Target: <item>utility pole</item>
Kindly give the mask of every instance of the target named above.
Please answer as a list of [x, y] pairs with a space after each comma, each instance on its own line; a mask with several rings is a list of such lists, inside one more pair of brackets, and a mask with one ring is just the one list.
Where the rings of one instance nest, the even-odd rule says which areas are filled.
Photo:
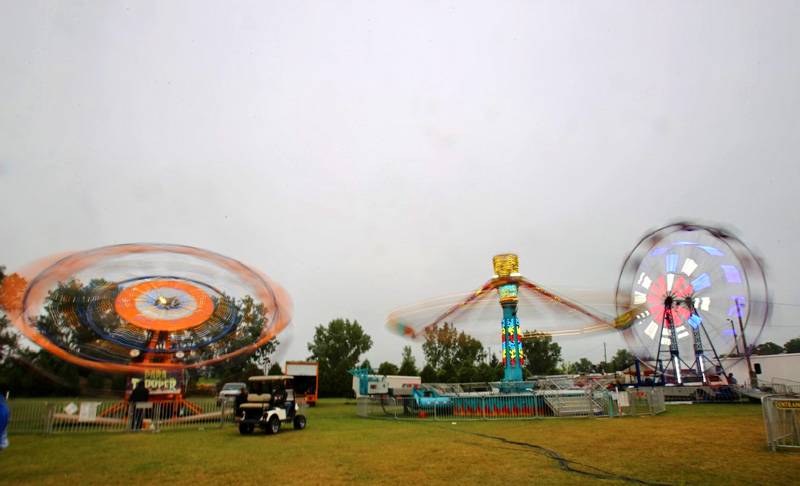
[[741, 311], [741, 307], [742, 305], [737, 297], [735, 299], [736, 307], [742, 342], [748, 368], [751, 386], [753, 388], [758, 388], [758, 383], [757, 376], [752, 366], [750, 355], [751, 354], [746, 341], [742, 318]]
[[603, 343], [604, 353], [604, 372], [606, 371], [605, 368], [608, 364], [607, 355], [607, 348], [605, 340]]
[[735, 328], [734, 322], [729, 318], [725, 319], [727, 320], [731, 327], [732, 332], [734, 339], [736, 353], [737, 357], [740, 353], [738, 342], [738, 339]]

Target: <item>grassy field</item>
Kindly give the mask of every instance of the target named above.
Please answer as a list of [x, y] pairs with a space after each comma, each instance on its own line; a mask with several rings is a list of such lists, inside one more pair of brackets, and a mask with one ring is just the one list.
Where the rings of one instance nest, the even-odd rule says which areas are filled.
[[800, 475], [800, 455], [767, 452], [760, 405], [696, 405], [670, 406], [665, 414], [655, 417], [608, 419], [550, 419], [527, 421], [462, 422], [399, 422], [357, 418], [354, 404], [338, 400], [323, 400], [318, 407], [308, 410], [308, 427], [305, 431], [283, 430], [276, 436], [240, 436], [234, 427], [159, 433], [96, 433], [46, 436], [30, 435], [11, 436], [11, 447], [0, 454], [0, 484], [244, 484], [265, 483], [308, 484], [393, 483], [411, 485], [422, 483], [500, 484], [796, 484]]

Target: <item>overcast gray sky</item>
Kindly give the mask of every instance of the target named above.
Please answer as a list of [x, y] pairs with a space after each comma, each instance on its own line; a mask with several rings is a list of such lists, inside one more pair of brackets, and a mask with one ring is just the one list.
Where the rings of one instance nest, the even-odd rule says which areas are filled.
[[[3, 240], [0, 261], [11, 269], [51, 253], [138, 241], [180, 243], [214, 250], [258, 267], [286, 287], [295, 302], [295, 320], [284, 358], [305, 358], [314, 326], [340, 316], [358, 320], [375, 340], [370, 361], [398, 360], [404, 340], [385, 331], [385, 317], [392, 308], [448, 293], [473, 290], [490, 276], [493, 253], [518, 251], [523, 274], [546, 286], [588, 288], [611, 294], [622, 259], [645, 231], [683, 217], [726, 225], [765, 258], [775, 301], [799, 304], [798, 226], [800, 131], [800, 3], [792, 1], [637, 2], [475, 2], [461, 1], [218, 2], [180, 1], [0, 2], [0, 202]], [[794, 307], [782, 306], [770, 331], [779, 343], [800, 333], [793, 325]], [[565, 349], [567, 357], [599, 357], [601, 341], [583, 349]]]

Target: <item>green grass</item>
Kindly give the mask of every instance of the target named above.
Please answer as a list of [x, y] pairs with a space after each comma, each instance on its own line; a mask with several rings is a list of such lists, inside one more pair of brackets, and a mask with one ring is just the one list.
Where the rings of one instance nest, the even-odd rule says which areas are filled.
[[[47, 436], [31, 435], [11, 436], [11, 447], [0, 454], [0, 484], [245, 484], [264, 483], [309, 484], [394, 483], [407, 485], [444, 483], [469, 484], [597, 484], [596, 478], [565, 470], [545, 451], [510, 442], [540, 445], [570, 461], [577, 470], [597, 472], [597, 467], [611, 476], [625, 476], [661, 484], [793, 484], [800, 475], [800, 455], [767, 452], [761, 411], [758, 405], [706, 405], [672, 406], [661, 416], [613, 419], [549, 419], [525, 421], [460, 422], [414, 422], [362, 419], [355, 416], [355, 405], [341, 400], [323, 400], [318, 407], [307, 410], [308, 424], [306, 431], [283, 430], [276, 436], [240, 436], [234, 427], [154, 433], [97, 433]], [[601, 484], [627, 484], [619, 479], [608, 479]], [[506, 442], [476, 434], [505, 438]]]

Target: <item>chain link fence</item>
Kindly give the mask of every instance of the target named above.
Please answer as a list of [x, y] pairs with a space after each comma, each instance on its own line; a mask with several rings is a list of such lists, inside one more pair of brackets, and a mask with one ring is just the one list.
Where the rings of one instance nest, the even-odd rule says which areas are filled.
[[762, 408], [767, 435], [768, 448], [773, 451], [782, 450], [789, 450], [800, 451], [800, 396], [796, 395], [786, 396], [767, 396], [762, 399]]

